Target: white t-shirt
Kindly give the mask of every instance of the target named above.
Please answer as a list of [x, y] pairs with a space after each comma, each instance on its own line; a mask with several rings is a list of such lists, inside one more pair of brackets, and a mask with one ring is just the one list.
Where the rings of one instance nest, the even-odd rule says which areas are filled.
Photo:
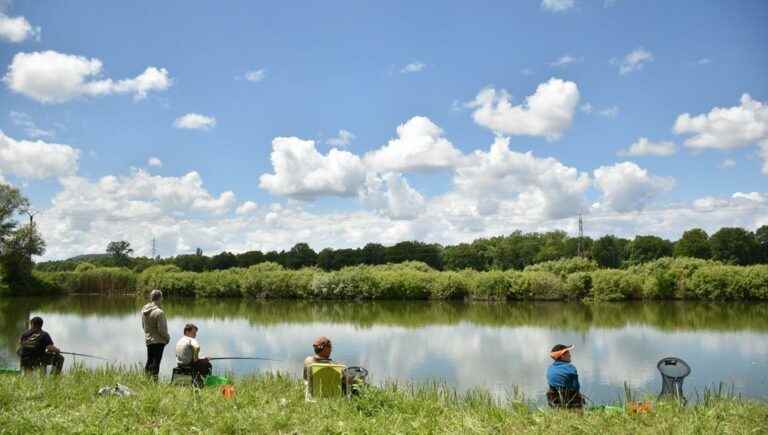
[[181, 365], [187, 365], [199, 358], [200, 345], [196, 339], [184, 335], [178, 342], [176, 346], [176, 353], [177, 363]]

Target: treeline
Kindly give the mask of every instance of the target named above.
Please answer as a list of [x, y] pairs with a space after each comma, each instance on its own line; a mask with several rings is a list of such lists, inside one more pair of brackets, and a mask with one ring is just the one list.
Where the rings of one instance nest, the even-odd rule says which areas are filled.
[[400, 242], [392, 246], [370, 243], [361, 248], [343, 249], [325, 248], [318, 253], [305, 243], [299, 243], [286, 251], [250, 251], [237, 254], [226, 252], [207, 257], [199, 250], [194, 254], [165, 258], [129, 257], [132, 251], [126, 242], [111, 242], [107, 250], [108, 254], [81, 257], [68, 260], [44, 262], [36, 265], [38, 271], [73, 271], [81, 263], [85, 261], [101, 267], [126, 267], [136, 272], [140, 272], [151, 266], [160, 264], [173, 265], [184, 271], [198, 272], [245, 268], [263, 263], [274, 263], [293, 270], [309, 267], [317, 267], [326, 271], [339, 270], [346, 267], [364, 265], [370, 266], [413, 261], [422, 262], [437, 270], [522, 270], [529, 266], [548, 261], [578, 257], [594, 260], [598, 266], [605, 268], [625, 268], [666, 257], [684, 257], [718, 261], [726, 264], [745, 265], [768, 263], [768, 224], [753, 232], [742, 228], [723, 228], [710, 236], [704, 230], [696, 228], [687, 231], [675, 242], [651, 235], [640, 235], [631, 240], [609, 235], [594, 239], [587, 237], [571, 237], [562, 231], [525, 233], [516, 231], [506, 236], [478, 239], [470, 243], [447, 246], [411, 241]]
[[47, 292], [70, 293], [116, 293], [135, 292], [146, 293], [153, 289], [160, 289], [169, 297], [240, 297], [260, 299], [417, 300], [484, 300], [501, 301], [524, 300], [576, 300], [611, 301], [652, 299], [717, 300], [768, 300], [768, 265], [736, 266], [709, 260], [668, 257], [622, 269], [601, 269], [595, 261], [581, 258], [561, 259], [528, 266], [523, 271], [511, 270], [476, 271], [471, 269], [459, 271], [438, 271], [420, 262], [367, 266], [350, 266], [337, 271], [324, 271], [315, 267], [292, 270], [270, 262], [243, 268], [198, 272], [184, 271], [173, 265], [152, 266], [139, 274], [124, 268], [99, 268], [87, 266], [72, 272], [35, 272], [35, 276]]

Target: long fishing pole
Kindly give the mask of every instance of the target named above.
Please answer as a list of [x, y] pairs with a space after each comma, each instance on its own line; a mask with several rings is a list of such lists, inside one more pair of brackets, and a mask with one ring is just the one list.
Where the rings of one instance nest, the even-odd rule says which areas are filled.
[[83, 357], [95, 359], [106, 361], [109, 361], [109, 359], [101, 357], [90, 355], [72, 352], [67, 352], [61, 351], [58, 353], [69, 355]]
[[210, 361], [217, 360], [261, 360], [278, 362], [282, 362], [282, 360], [260, 357], [212, 357], [207, 359]]

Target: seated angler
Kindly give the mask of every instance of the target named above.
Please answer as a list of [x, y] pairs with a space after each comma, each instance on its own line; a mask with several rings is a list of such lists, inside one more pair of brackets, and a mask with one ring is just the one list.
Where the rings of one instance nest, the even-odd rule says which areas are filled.
[[316, 339], [313, 343], [314, 354], [306, 358], [304, 362], [303, 376], [305, 383], [305, 396], [308, 401], [319, 397], [334, 397], [341, 396], [347, 390], [343, 384], [343, 376], [346, 366], [337, 363], [331, 359], [332, 346], [331, 342], [327, 337], [321, 336]]
[[547, 369], [547, 377], [549, 388], [547, 395], [548, 402], [551, 407], [572, 408], [581, 408], [584, 404], [584, 399], [580, 392], [580, 387], [577, 370], [571, 362], [571, 350], [575, 347], [558, 344], [553, 347], [550, 353], [550, 357], [554, 360], [553, 364]]
[[30, 329], [20, 336], [18, 354], [20, 358], [20, 365], [25, 375], [36, 369], [41, 369], [45, 370], [45, 366], [52, 365], [52, 374], [57, 375], [61, 373], [64, 362], [64, 357], [60, 354], [60, 350], [55, 346], [49, 334], [42, 329], [43, 323], [43, 319], [39, 317], [33, 317], [30, 321]]
[[184, 336], [179, 340], [176, 346], [176, 355], [178, 366], [181, 368], [191, 369], [193, 377], [199, 383], [204, 377], [209, 375], [212, 370], [212, 365], [207, 358], [200, 358], [200, 347], [199, 343], [196, 339], [198, 329], [196, 325], [190, 323], [185, 326], [183, 332]]

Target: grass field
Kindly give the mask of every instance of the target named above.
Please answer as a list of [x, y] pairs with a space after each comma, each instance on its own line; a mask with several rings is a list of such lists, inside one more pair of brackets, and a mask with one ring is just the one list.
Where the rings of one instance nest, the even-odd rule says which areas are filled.
[[[393, 386], [368, 389], [361, 397], [320, 401], [315, 403], [305, 403], [301, 380], [285, 375], [261, 375], [235, 379], [236, 396], [230, 399], [223, 397], [217, 388], [198, 390], [148, 382], [140, 372], [114, 368], [94, 371], [76, 368], [58, 378], [24, 377], [9, 375], [0, 375], [0, 432], [11, 434], [47, 433], [308, 433], [529, 433], [552, 434], [592, 433], [611, 434], [627, 433], [744, 434], [768, 433], [768, 403], [729, 397], [712, 396], [683, 408], [673, 403], [654, 403], [652, 411], [644, 414], [634, 414], [621, 411], [590, 410], [579, 412], [540, 409], [529, 403], [512, 400], [501, 403], [482, 390], [462, 394], [438, 385]], [[138, 394], [132, 397], [100, 397], [95, 394], [99, 387], [117, 383], [129, 386]]]

